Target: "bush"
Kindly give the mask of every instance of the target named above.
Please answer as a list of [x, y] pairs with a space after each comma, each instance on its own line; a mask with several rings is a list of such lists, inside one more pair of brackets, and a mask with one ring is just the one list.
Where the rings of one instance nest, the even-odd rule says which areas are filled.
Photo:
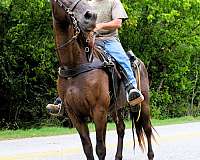
[[138, 0], [134, 1], [122, 0], [129, 16], [129, 20], [125, 22], [124, 27], [120, 31], [121, 41], [126, 49], [131, 48], [137, 56], [143, 60], [147, 67], [151, 83], [152, 98], [151, 102], [153, 107], [152, 114], [162, 118], [189, 115], [193, 115], [192, 108], [199, 108], [199, 95], [200, 85], [199, 76], [200, 68], [199, 64], [200, 60], [200, 38], [199, 34], [200, 30], [200, 14], [199, 16], [200, 8], [200, 3], [198, 0], [188, 1], [180, 0], [158, 1], [149, 0], [141, 1]]
[[53, 51], [54, 47], [54, 41], [51, 24], [52, 24], [50, 6], [46, 0], [30, 0], [25, 3], [21, 0], [17, 0], [9, 2], [7, 6], [1, 2], [1, 19], [2, 23], [1, 28], [4, 24], [1, 41], [3, 45], [3, 50], [1, 51], [0, 62], [0, 72], [1, 98], [4, 102], [0, 109], [1, 111], [1, 118], [4, 119], [7, 125], [18, 124], [14, 126], [22, 126], [26, 122], [30, 122], [35, 123], [46, 117], [45, 110], [45, 105], [55, 94], [56, 65], [57, 61], [56, 55]]

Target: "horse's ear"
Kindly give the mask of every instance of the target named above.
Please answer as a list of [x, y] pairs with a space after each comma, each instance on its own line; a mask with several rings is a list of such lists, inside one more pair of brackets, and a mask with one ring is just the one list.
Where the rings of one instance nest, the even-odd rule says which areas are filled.
[[48, 0], [50, 1], [52, 10], [52, 15], [54, 12], [54, 10], [55, 0]]
[[53, 7], [54, 2], [55, 4], [55, 0], [49, 0], [49, 2], [51, 3], [52, 9]]
[[53, 7], [56, 3], [57, 0], [49, 0], [52, 6]]

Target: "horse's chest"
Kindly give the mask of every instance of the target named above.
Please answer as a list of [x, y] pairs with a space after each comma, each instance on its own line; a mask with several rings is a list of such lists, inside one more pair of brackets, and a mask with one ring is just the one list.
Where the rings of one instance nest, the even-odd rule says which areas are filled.
[[59, 92], [59, 97], [60, 95], [68, 107], [79, 108], [80, 108], [80, 105], [85, 110], [89, 109], [88, 106], [92, 107], [90, 109], [95, 106], [102, 95], [100, 94], [104, 94], [106, 95], [108, 89], [106, 90], [107, 86], [106, 88], [103, 84], [103, 81], [105, 81], [105, 78], [107, 83], [107, 76], [105, 76], [103, 71], [99, 70], [94, 70], [73, 78], [71, 79], [66, 80], [64, 79], [59, 79], [58, 81], [58, 85], [60, 89]]
[[80, 80], [78, 81], [72, 82], [68, 82], [62, 83], [61, 81], [58, 85], [60, 86], [60, 93], [58, 94], [62, 94], [62, 98], [63, 97], [65, 102], [69, 105], [78, 106], [82, 105], [83, 106], [88, 105], [88, 101], [89, 99], [89, 102], [92, 97], [93, 96], [91, 91], [92, 91], [91, 85], [90, 87], [84, 80]]

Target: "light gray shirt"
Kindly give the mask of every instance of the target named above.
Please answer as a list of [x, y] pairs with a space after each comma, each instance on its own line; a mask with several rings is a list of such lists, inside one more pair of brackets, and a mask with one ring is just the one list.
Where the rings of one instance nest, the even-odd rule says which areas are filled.
[[[120, 0], [88, 0], [89, 4], [93, 7], [94, 10], [97, 14], [97, 23], [109, 22], [115, 19], [119, 18], [123, 20], [127, 19], [128, 17], [126, 12]], [[117, 29], [112, 30], [108, 30], [102, 29], [98, 31], [99, 35], [97, 36], [100, 38], [107, 39], [115, 37], [118, 37], [118, 33]]]

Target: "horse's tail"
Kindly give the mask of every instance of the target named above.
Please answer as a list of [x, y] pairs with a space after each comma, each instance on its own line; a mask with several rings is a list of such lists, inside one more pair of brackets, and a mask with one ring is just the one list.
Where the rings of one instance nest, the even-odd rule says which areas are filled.
[[132, 123], [132, 130], [134, 145], [134, 149], [135, 147], [135, 132], [136, 132], [138, 140], [139, 145], [143, 152], [145, 148], [144, 132], [142, 126], [141, 121], [137, 121], [137, 112], [130, 112], [130, 116]]
[[[132, 130], [134, 145], [134, 149], [135, 147], [135, 131], [136, 133], [139, 145], [142, 151], [144, 151], [146, 148], [145, 140], [144, 137], [146, 137], [145, 134], [144, 130], [143, 125], [144, 122], [141, 120], [141, 116], [138, 120], [138, 112], [134, 112], [130, 111], [130, 116], [132, 123]], [[152, 129], [157, 133], [153, 126], [151, 124], [150, 119], [149, 122], [148, 122], [150, 126], [149, 126], [152, 131]], [[151, 132], [151, 136], [156, 143], [156, 141], [155, 136], [154, 136], [153, 132]]]

